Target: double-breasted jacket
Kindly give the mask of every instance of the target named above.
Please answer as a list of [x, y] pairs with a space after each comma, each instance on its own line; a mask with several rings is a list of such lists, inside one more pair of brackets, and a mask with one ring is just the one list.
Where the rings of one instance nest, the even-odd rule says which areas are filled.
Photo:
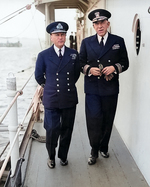
[[65, 51], [62, 60], [60, 60], [54, 49], [54, 45], [51, 46], [51, 47], [39, 53], [37, 58], [35, 72], [35, 78], [39, 85], [45, 84], [44, 85], [43, 100], [43, 104], [45, 108], [50, 109], [58, 108], [60, 109], [67, 108], [75, 106], [78, 102], [77, 90], [75, 84], [79, 77], [80, 73], [80, 69], [78, 52], [65, 46]]
[[[85, 75], [85, 82], [84, 86], [85, 90], [85, 93], [94, 94], [98, 94], [101, 96], [105, 96], [117, 94], [119, 93], [119, 73], [120, 73], [128, 69], [129, 63], [127, 52], [125, 44], [124, 39], [118, 36], [108, 33], [108, 37], [104, 47], [102, 51], [101, 51], [99, 43], [97, 38], [97, 34], [84, 39], [82, 42], [80, 50], [80, 54], [79, 59], [80, 57], [81, 70]], [[89, 76], [88, 74], [88, 70], [92, 67], [99, 67], [100, 63], [103, 67], [110, 66], [112, 66], [111, 65], [115, 67], [116, 71], [117, 72], [113, 73], [113, 77], [112, 79], [108, 81], [106, 80], [104, 75], [100, 76], [92, 76], [94, 75]]]

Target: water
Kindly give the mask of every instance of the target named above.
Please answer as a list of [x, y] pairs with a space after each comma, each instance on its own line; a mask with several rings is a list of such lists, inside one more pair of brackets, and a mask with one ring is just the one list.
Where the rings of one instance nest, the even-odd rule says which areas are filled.
[[[17, 90], [20, 90], [33, 72], [35, 67], [35, 62], [37, 54], [42, 50], [40, 45], [38, 39], [20, 39], [21, 44], [22, 42], [22, 47], [0, 47], [0, 116], [3, 116], [2, 115], [6, 109], [8, 104], [7, 102], [6, 87], [6, 78], [10, 72], [12, 72], [16, 78], [17, 84]], [[33, 75], [30, 81], [27, 85], [23, 91], [23, 95], [18, 97], [17, 103], [18, 107], [18, 123], [21, 123], [28, 108], [30, 104], [32, 98], [37, 86], [37, 84], [35, 80]], [[8, 136], [9, 136], [8, 131], [4, 132], [0, 132], [0, 154], [8, 142], [9, 141]], [[6, 117], [6, 119], [2, 122], [6, 125], [8, 125], [8, 117]], [[7, 150], [6, 153], [1, 156], [0, 159], [1, 160], [6, 156]], [[0, 40], [0, 42], [5, 42], [1, 40]], [[42, 45], [43, 47], [43, 42]]]

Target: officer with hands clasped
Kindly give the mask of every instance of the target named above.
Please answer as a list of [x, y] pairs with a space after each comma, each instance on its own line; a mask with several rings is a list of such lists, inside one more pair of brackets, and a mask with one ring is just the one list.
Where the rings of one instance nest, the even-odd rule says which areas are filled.
[[109, 33], [107, 30], [111, 23], [107, 20], [112, 16], [110, 12], [104, 9], [96, 9], [89, 13], [88, 18], [93, 22], [93, 26], [97, 34], [86, 38], [82, 40], [80, 51], [79, 60], [80, 58], [81, 70], [84, 75], [85, 73], [84, 82], [84, 88], [86, 96], [85, 102], [86, 112], [86, 119], [88, 135], [91, 148], [91, 154], [88, 160], [88, 164], [91, 165], [95, 164], [98, 157], [98, 153], [100, 150], [101, 155], [106, 158], [109, 158], [108, 147], [109, 141], [111, 134], [114, 119], [116, 110], [118, 96], [119, 90], [119, 74], [128, 69], [129, 63], [128, 57], [124, 41], [124, 39], [118, 36]]
[[49, 48], [39, 53], [36, 63], [35, 74], [35, 78], [39, 85], [44, 87], [43, 97], [44, 113], [44, 127], [46, 130], [46, 146], [48, 153], [49, 157], [47, 163], [50, 168], [55, 168], [55, 158], [57, 143], [59, 138], [58, 158], [60, 158], [60, 164], [63, 166], [67, 165], [68, 163], [67, 157], [71, 139], [74, 123], [76, 108], [78, 101], [77, 91], [75, 85], [80, 75], [80, 68], [78, 52], [65, 46], [66, 37], [66, 33], [68, 29], [68, 24], [64, 22], [54, 22], [47, 26], [46, 30], [50, 35], [53, 45]]

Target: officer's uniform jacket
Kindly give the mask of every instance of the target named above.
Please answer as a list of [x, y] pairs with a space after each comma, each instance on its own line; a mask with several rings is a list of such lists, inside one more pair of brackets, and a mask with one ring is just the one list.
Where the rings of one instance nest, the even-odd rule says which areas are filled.
[[[119, 92], [119, 80], [118, 82], [119, 77], [119, 73], [120, 73], [128, 69], [129, 63], [129, 62], [125, 45], [124, 40], [124, 39], [118, 36], [108, 33], [108, 37], [104, 47], [102, 51], [100, 50], [100, 46], [97, 38], [97, 34], [84, 39], [81, 45], [80, 54], [79, 59], [80, 57], [81, 70], [85, 75], [85, 82], [84, 86], [85, 90], [85, 93], [94, 94], [99, 94], [100, 96], [118, 94]], [[89, 71], [91, 67], [99, 67], [100, 63], [101, 65], [102, 63], [103, 67], [114, 65], [116, 71], [117, 72], [113, 73], [113, 77], [110, 81], [106, 81], [106, 80], [103, 74], [100, 78], [100, 76], [97, 76], [89, 75]]]
[[78, 102], [77, 92], [75, 84], [78, 79], [80, 74], [80, 70], [79, 59], [77, 51], [76, 51], [65, 46], [65, 52], [63, 56], [62, 60], [60, 60], [54, 49], [54, 45], [51, 46], [51, 47], [39, 53], [36, 64], [35, 73], [35, 78], [38, 83], [38, 84], [42, 85], [44, 84], [43, 100], [43, 104], [45, 108], [50, 109], [58, 108], [62, 109], [63, 108], [67, 108], [75, 106]]

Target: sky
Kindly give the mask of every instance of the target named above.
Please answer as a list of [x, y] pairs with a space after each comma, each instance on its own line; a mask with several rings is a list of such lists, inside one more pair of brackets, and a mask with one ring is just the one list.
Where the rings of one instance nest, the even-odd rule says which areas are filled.
[[[45, 16], [35, 8], [34, 4], [32, 5], [30, 10], [27, 10], [19, 14], [10, 20], [2, 24], [1, 23], [6, 19], [3, 19], [3, 18], [24, 7], [28, 4], [32, 4], [33, 0], [3, 0], [5, 1], [0, 0], [0, 39], [1, 37], [20, 38], [24, 37], [31, 38], [45, 38]], [[75, 19], [76, 11], [75, 9], [63, 9], [59, 10], [55, 10], [55, 17], [56, 21], [64, 21], [68, 23], [69, 27], [68, 34], [66, 35], [70, 35], [71, 31], [75, 32], [76, 30], [76, 23]]]

